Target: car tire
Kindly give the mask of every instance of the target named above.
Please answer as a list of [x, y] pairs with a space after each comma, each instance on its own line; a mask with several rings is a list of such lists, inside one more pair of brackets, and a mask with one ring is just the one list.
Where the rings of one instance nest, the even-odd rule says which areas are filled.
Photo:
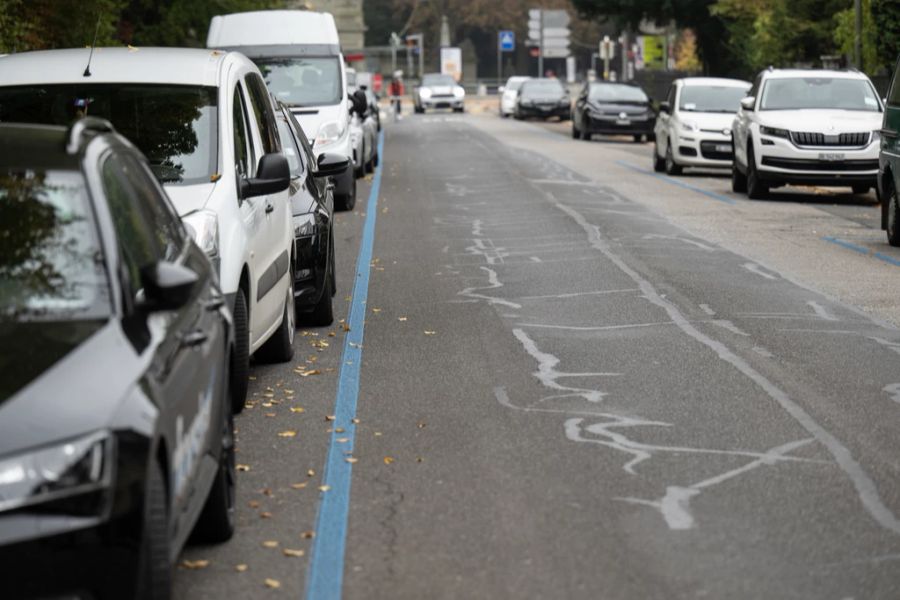
[[862, 195], [866, 194], [871, 190], [871, 186], [863, 184], [852, 185], [852, 190], [853, 194], [858, 195]]
[[634, 143], [642, 143], [644, 140], [644, 136], [639, 134], [637, 134], [633, 136]]
[[335, 196], [335, 209], [341, 211], [352, 211], [356, 203], [357, 185], [355, 177], [351, 177], [351, 189], [349, 193], [344, 195]]
[[681, 166], [676, 163], [673, 154], [671, 147], [671, 144], [667, 144], [667, 148], [664, 163], [664, 169], [666, 174], [672, 176], [681, 175], [683, 170]]
[[365, 164], [365, 173], [369, 174], [374, 172], [375, 166], [375, 155], [373, 154], [369, 161]]
[[423, 114], [425, 113], [425, 109], [417, 106], [415, 107], [414, 108], [414, 112], [417, 114]]
[[896, 247], [900, 247], [900, 200], [898, 200], [898, 195], [893, 185], [889, 185], [886, 191], [885, 197], [886, 207], [886, 230], [888, 243], [892, 246]]
[[735, 161], [732, 165], [731, 182], [731, 188], [733, 193], [747, 193], [747, 177], [739, 169]]
[[575, 124], [575, 120], [573, 118], [572, 125], [572, 138], [577, 140], [580, 139], [581, 133], [577, 128]]
[[294, 356], [295, 315], [293, 269], [292, 261], [288, 273], [288, 289], [286, 295], [281, 324], [267, 341], [263, 345], [256, 354], [266, 362], [277, 362], [281, 363], [290, 361]]
[[226, 412], [222, 435], [222, 444], [218, 470], [210, 491], [192, 534], [194, 540], [203, 543], [222, 543], [232, 538], [235, 528], [236, 482], [234, 419], [232, 414]]
[[231, 407], [233, 414], [239, 414], [243, 411], [247, 395], [249, 380], [249, 317], [247, 304], [243, 289], [239, 288], [235, 298], [235, 302], [232, 316], [234, 325], [234, 342], [230, 357], [229, 374], [229, 389], [231, 397]]
[[748, 197], [755, 200], [768, 198], [769, 188], [764, 182], [760, 180], [756, 167], [755, 160], [752, 149], [748, 148], [747, 157], [747, 163], [746, 183]]
[[168, 504], [165, 479], [162, 468], [156, 460], [152, 460], [149, 470], [146, 489], [142, 530], [141, 550], [136, 597], [140, 600], [170, 600], [172, 591], [172, 565], [169, 559], [170, 546]]
[[334, 278], [333, 271], [333, 263], [330, 272], [324, 279], [324, 287], [319, 301], [308, 315], [307, 319], [310, 324], [320, 326], [327, 326], [332, 324], [334, 320], [333, 303], [334, 294], [333, 289]]
[[453, 108], [453, 112], [456, 113], [463, 113], [465, 112], [465, 108], [464, 107], [461, 107], [457, 108]]
[[589, 142], [592, 140], [592, 134], [589, 132], [585, 130], [581, 130], [580, 132], [580, 136], [581, 140]]
[[665, 159], [659, 156], [658, 149], [658, 145], [654, 141], [653, 158], [653, 168], [654, 172], [661, 173], [665, 171]]

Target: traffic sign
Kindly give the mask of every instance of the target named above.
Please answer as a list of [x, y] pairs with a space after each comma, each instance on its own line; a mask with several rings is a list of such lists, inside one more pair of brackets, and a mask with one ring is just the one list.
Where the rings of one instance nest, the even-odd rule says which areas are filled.
[[546, 58], [567, 58], [570, 54], [568, 47], [562, 48], [550, 47], [546, 47], [543, 52], [543, 56]]
[[549, 37], [545, 36], [544, 43], [545, 48], [558, 47], [568, 47], [569, 43], [569, 38]]
[[511, 52], [515, 50], [515, 35], [514, 31], [508, 30], [501, 30], [498, 34], [498, 42], [500, 51], [505, 52]]
[[571, 21], [567, 11], [565, 10], [545, 10], [543, 13], [543, 26], [546, 28], [561, 28], [568, 27]]

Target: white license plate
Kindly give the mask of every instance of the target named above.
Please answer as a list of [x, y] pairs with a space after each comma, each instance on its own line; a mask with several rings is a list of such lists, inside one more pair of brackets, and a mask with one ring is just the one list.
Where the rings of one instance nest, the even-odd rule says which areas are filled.
[[615, 124], [619, 125], [626, 126], [631, 124], [631, 121], [628, 119], [617, 119]]
[[845, 153], [835, 153], [819, 153], [819, 160], [832, 162], [835, 161], [841, 161], [845, 159]]
[[716, 145], [715, 148], [716, 152], [725, 153], [730, 153], [732, 149], [730, 145]]

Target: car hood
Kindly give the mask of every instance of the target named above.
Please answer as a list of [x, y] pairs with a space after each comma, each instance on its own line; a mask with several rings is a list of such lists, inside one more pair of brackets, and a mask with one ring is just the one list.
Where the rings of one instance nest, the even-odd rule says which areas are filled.
[[125, 337], [118, 320], [22, 322], [0, 325], [0, 345], [5, 348], [16, 348], [16, 352], [6, 352], [2, 362], [2, 391], [0, 395], [0, 456], [20, 450], [54, 442], [109, 426], [117, 408], [136, 379], [137, 354]]
[[881, 129], [883, 113], [877, 112], [840, 110], [786, 110], [782, 111], [759, 111], [759, 125], [796, 131], [830, 134], [865, 132]]
[[454, 90], [454, 86], [424, 86], [419, 89], [426, 89], [430, 90], [433, 95], [439, 95], [437, 96], [446, 95], [452, 95]]
[[343, 114], [347, 112], [346, 104], [336, 104], [332, 105], [313, 107], [291, 107], [291, 111], [300, 124], [310, 143], [312, 145], [322, 124], [327, 122], [334, 121], [341, 122], [343, 127], [347, 127], [348, 118]]
[[180, 216], [184, 216], [201, 209], [206, 205], [216, 185], [215, 183], [202, 183], [204, 184], [186, 185], [165, 185], [164, 188], [172, 203]]
[[699, 112], [683, 111], [679, 113], [678, 117], [681, 122], [689, 123], [697, 125], [701, 130], [708, 130], [723, 131], [726, 129], [731, 129], [735, 117], [735, 113], [709, 113]]

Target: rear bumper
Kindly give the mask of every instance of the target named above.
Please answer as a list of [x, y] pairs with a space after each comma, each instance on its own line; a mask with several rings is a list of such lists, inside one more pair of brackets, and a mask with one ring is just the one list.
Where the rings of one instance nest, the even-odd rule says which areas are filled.
[[464, 99], [459, 99], [455, 97], [442, 97], [434, 98], [434, 97], [427, 100], [421, 99], [419, 103], [421, 109], [460, 109], [464, 107]]

